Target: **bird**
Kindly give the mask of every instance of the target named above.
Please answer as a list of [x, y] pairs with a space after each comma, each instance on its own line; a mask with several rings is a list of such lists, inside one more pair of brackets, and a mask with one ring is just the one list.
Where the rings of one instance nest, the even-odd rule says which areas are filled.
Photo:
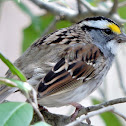
[[[122, 31], [118, 24], [112, 20], [108, 18], [101, 16], [97, 16], [95, 17], [89, 17], [69, 27], [58, 30], [43, 37], [41, 37], [32, 44], [14, 63], [14, 64], [19, 70], [23, 72], [27, 79], [27, 82], [33, 86], [36, 90], [38, 94], [38, 101], [39, 105], [50, 107], [59, 107], [68, 105], [72, 105], [76, 108], [79, 108], [80, 106], [79, 102], [88, 96], [100, 86], [108, 72], [117, 53], [119, 45], [126, 42], [126, 34], [122, 32]], [[2, 102], [8, 95], [18, 89], [12, 88], [2, 85], [0, 88], [0, 102]], [[8, 71], [5, 77], [10, 78], [16, 79], [18, 78], [9, 71]]]

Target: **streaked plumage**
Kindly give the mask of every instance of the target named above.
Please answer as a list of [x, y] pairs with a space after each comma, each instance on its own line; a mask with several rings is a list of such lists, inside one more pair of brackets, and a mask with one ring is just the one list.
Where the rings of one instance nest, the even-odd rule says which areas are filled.
[[[92, 18], [88, 18], [70, 27], [61, 29], [42, 38], [41, 38], [31, 45], [26, 51], [20, 58], [16, 60], [14, 64], [24, 73], [28, 80], [28, 82], [34, 86], [38, 92], [38, 101], [40, 105], [52, 107], [57, 107], [70, 104], [75, 103], [80, 101], [86, 97], [96, 89], [102, 82], [110, 67], [115, 56], [115, 52], [117, 52], [118, 44], [125, 41], [126, 37], [121, 31], [118, 25], [109, 19], [102, 17], [94, 17]], [[6, 96], [16, 89], [11, 89], [11, 91], [4, 87], [0, 93], [0, 100], [1, 102], [4, 98]], [[13, 78], [15, 77], [8, 72], [7, 77]]]

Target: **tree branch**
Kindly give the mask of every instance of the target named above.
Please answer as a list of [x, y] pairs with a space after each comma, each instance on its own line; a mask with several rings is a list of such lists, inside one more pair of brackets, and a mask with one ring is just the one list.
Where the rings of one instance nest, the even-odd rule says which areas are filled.
[[70, 123], [67, 125], [65, 126], [75, 126], [84, 120], [85, 120], [93, 116], [103, 113], [109, 111], [111, 111], [115, 108], [111, 106], [108, 107], [102, 108], [101, 109], [94, 112], [92, 112], [85, 116], [81, 116], [78, 120], [76, 120], [71, 123]]
[[70, 20], [74, 19], [78, 14], [79, 13], [69, 8], [64, 7], [58, 4], [51, 2], [45, 2], [41, 0], [30, 0], [39, 7], [48, 11], [55, 15], [60, 15], [58, 16], [63, 15], [66, 19]]
[[80, 0], [81, 4], [85, 6], [89, 12], [93, 14], [98, 12], [98, 9], [95, 7], [91, 6], [88, 2], [84, 0]]
[[87, 107], [86, 110], [88, 112], [94, 111], [99, 109], [103, 107], [103, 106], [106, 107], [112, 105], [118, 104], [121, 103], [125, 103], [126, 101], [126, 97], [122, 97], [124, 98], [119, 98], [105, 102], [97, 105]]
[[58, 4], [51, 2], [45, 2], [41, 0], [30, 0], [39, 7], [48, 11], [55, 15], [64, 16], [64, 19], [69, 20], [73, 22], [81, 21], [79, 20], [86, 18], [84, 17], [94, 16], [98, 16], [100, 15], [112, 18], [114, 20], [118, 23], [120, 24], [125, 23], [126, 23], [126, 20], [122, 19], [119, 15], [114, 12], [116, 12], [118, 3], [116, 2], [119, 0], [115, 0], [115, 1], [111, 10], [110, 12], [109, 9], [104, 9], [104, 10], [100, 8], [96, 7], [94, 7], [88, 3], [88, 2], [84, 0], [80, 0], [80, 2], [86, 9], [87, 7], [86, 11], [84, 8], [81, 12], [82, 13], [78, 13], [78, 10], [76, 11], [69, 8], [67, 8]]
[[[71, 122], [71, 116], [67, 116], [56, 114], [54, 114], [44, 110], [40, 110], [40, 111], [44, 117], [45, 121], [53, 126], [65, 125]], [[79, 117], [84, 114], [86, 114], [90, 112], [98, 110], [104, 107], [106, 107], [117, 104], [121, 103], [125, 103], [126, 101], [126, 97], [122, 97], [124, 98], [119, 98], [112, 100], [99, 104], [87, 107], [83, 107], [79, 112], [77, 117]], [[33, 119], [34, 119], [33, 122], [34, 123], [40, 120], [37, 119], [40, 119], [36, 116], [38, 115], [36, 114]], [[82, 126], [82, 124], [87, 126], [89, 126], [89, 125], [81, 123], [78, 125]]]
[[114, 0], [114, 2], [110, 12], [109, 11], [109, 15], [112, 15], [117, 12], [118, 4], [118, 0]]
[[[44, 117], [45, 121], [52, 126], [63, 126], [71, 122], [71, 117], [69, 116], [62, 115], [50, 113], [49, 111], [46, 111], [43, 109], [41, 110], [40, 111]], [[38, 113], [37, 115], [35, 112], [34, 117], [32, 121], [32, 125], [33, 124], [37, 122], [40, 121], [40, 118], [38, 118]], [[85, 123], [80, 122], [78, 125], [79, 126], [92, 126]]]
[[45, 121], [43, 116], [37, 107], [36, 104], [35, 104], [30, 100], [28, 100], [30, 104], [31, 104], [34, 109], [34, 110], [37, 114], [40, 120], [41, 121]]
[[118, 4], [118, 8], [120, 8], [126, 6], [126, 1], [125, 1], [123, 2], [122, 2]]
[[116, 14], [111, 15], [111, 18], [115, 21], [120, 25], [123, 25], [121, 24], [126, 23], [126, 20], [121, 18], [118, 14], [114, 13]]
[[112, 112], [124, 119], [126, 122], [126, 116], [119, 112], [115, 109], [113, 109]]
[[81, 7], [81, 3], [80, 0], [76, 0], [77, 2], [78, 13], [79, 15], [82, 11]]
[[55, 18], [53, 20], [46, 29], [43, 33], [42, 36], [45, 36], [50, 30], [54, 28], [54, 27], [58, 20], [59, 22], [60, 18], [59, 16], [55, 16]]

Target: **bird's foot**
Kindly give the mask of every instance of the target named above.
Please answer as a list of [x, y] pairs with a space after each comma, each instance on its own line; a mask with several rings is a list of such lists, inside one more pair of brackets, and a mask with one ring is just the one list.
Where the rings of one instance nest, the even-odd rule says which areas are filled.
[[[80, 104], [76, 103], [75, 103], [70, 104], [76, 108], [75, 111], [71, 116], [71, 121], [74, 121], [77, 117], [78, 114], [80, 110], [84, 108], [85, 107]], [[91, 122], [89, 118], [87, 118], [86, 121], [90, 126]], [[88, 113], [84, 114], [87, 115], [87, 114]]]
[[[74, 121], [76, 118], [79, 112], [83, 107], [83, 106], [79, 104], [79, 106], [76, 106], [75, 112], [71, 115], [71, 121]], [[75, 107], [75, 106], [74, 105], [74, 107]]]

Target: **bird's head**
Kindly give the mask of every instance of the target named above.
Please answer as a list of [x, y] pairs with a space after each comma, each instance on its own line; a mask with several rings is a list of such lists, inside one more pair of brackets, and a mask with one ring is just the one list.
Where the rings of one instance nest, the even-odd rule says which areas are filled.
[[120, 43], [122, 43], [126, 42], [126, 34], [123, 33], [120, 28], [115, 22], [110, 19], [100, 16], [101, 17], [95, 17], [87, 18], [84, 20], [78, 23], [80, 25], [81, 29], [87, 32], [91, 38], [92, 39], [92, 43], [97, 45], [103, 52], [106, 51], [115, 55], [117, 51], [117, 48]]

